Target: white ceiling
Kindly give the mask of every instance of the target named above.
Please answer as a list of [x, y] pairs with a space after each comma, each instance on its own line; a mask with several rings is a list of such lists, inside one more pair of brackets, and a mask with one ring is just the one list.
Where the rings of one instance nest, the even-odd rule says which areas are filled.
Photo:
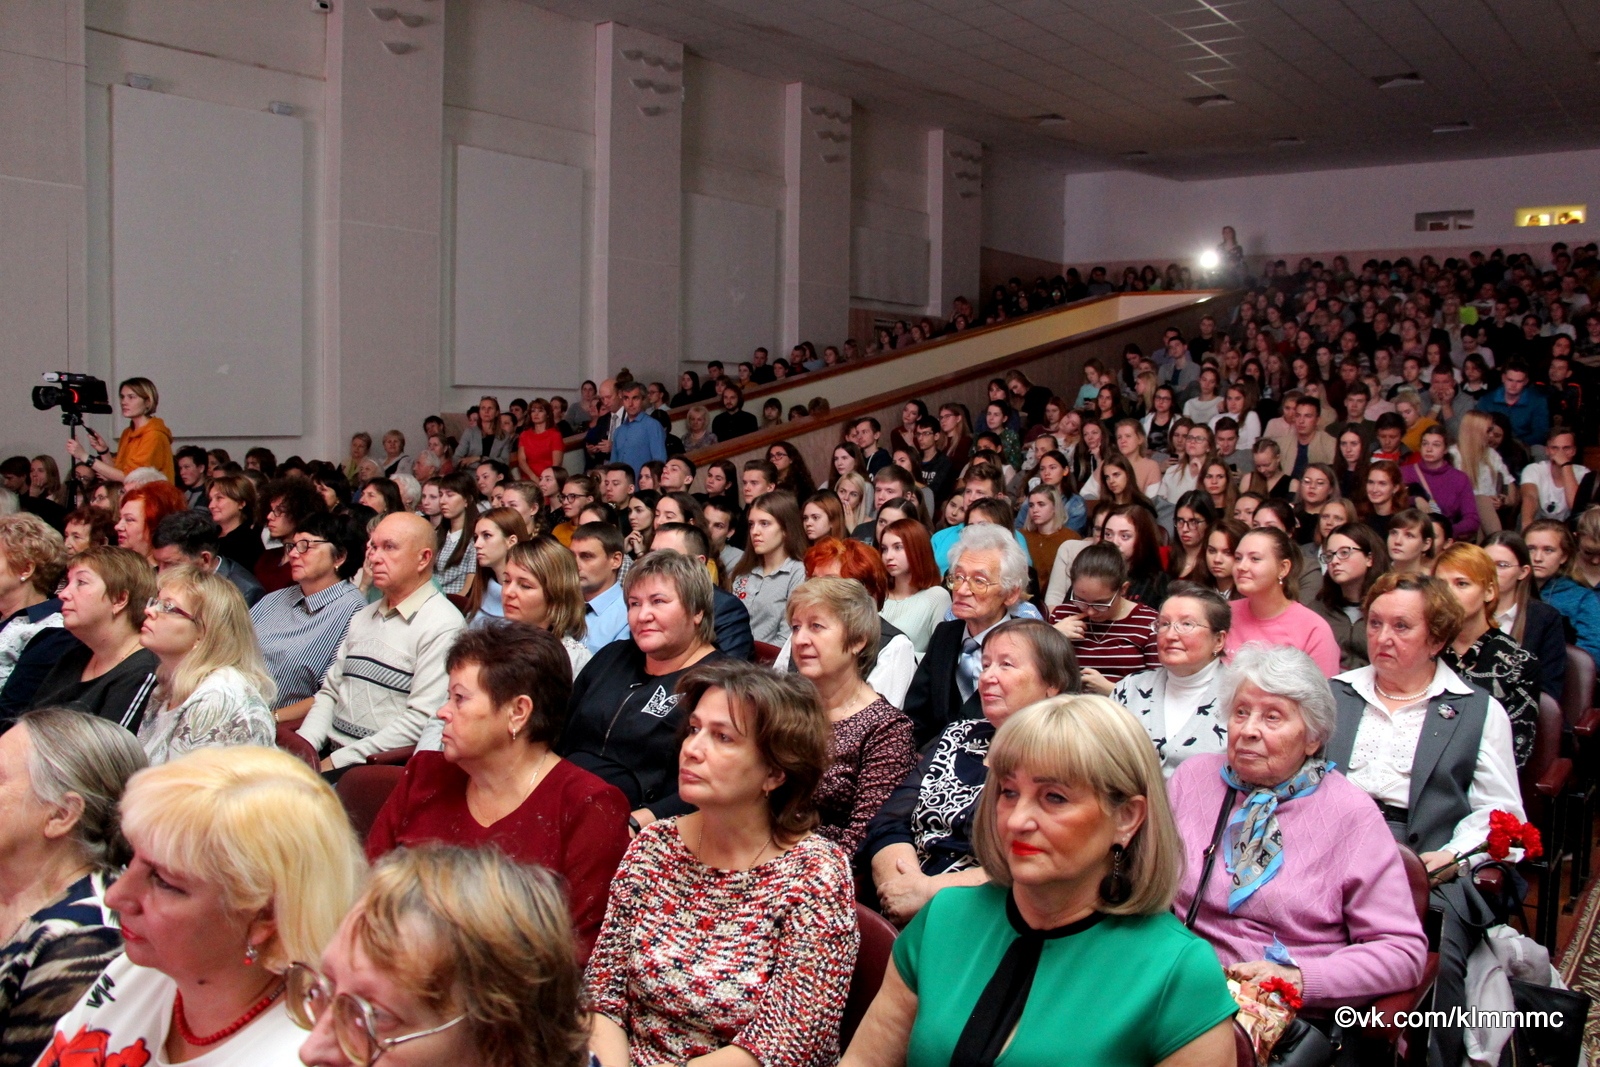
[[[534, 0], [546, 9], [593, 22], [616, 20], [680, 42], [708, 59], [772, 78], [810, 81], [848, 95], [863, 105], [908, 113], [999, 147], [1026, 152], [1078, 171], [1131, 167], [1176, 179], [1557, 151], [1600, 146], [1600, 3], [1595, 0], [681, 0]], [[1420, 86], [1380, 90], [1373, 79], [1414, 70], [1426, 81]], [[1232, 105], [1200, 108], [1188, 100], [1220, 94]], [[1469, 131], [1434, 135], [1434, 126], [1471, 122]], [[1033, 117], [1052, 113], [1067, 121], [1043, 126]], [[1273, 146], [1288, 137], [1304, 143]]]

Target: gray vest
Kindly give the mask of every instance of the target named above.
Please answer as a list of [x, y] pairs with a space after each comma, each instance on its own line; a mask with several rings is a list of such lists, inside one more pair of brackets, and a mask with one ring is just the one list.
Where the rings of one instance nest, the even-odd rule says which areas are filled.
[[[1443, 693], [1430, 701], [1412, 764], [1406, 833], [1398, 839], [1418, 853], [1439, 850], [1449, 842], [1459, 821], [1472, 811], [1467, 795], [1477, 764], [1490, 695], [1474, 685], [1470, 694]], [[1367, 701], [1346, 681], [1335, 679], [1330, 682], [1338, 710], [1338, 723], [1324, 754], [1346, 772], [1360, 723]], [[1456, 713], [1447, 717], [1446, 707]]]

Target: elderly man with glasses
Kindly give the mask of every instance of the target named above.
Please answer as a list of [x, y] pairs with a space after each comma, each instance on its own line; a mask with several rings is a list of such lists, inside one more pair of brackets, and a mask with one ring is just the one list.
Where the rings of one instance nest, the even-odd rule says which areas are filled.
[[982, 713], [977, 691], [983, 641], [988, 632], [1007, 620], [1009, 613], [1027, 594], [1028, 559], [1009, 531], [997, 525], [984, 524], [965, 527], [951, 553], [952, 562], [945, 583], [952, 593], [952, 620], [937, 625], [907, 694], [903, 711], [912, 721], [918, 747], [940, 734], [951, 722], [978, 717]]

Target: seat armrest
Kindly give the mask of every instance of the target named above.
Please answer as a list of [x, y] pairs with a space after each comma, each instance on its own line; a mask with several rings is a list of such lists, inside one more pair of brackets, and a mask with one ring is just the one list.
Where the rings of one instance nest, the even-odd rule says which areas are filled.
[[1497, 896], [1504, 892], [1504, 873], [1499, 867], [1488, 867], [1474, 872], [1473, 883], [1483, 893], [1493, 894]]
[[367, 765], [383, 765], [404, 766], [415, 751], [414, 745], [377, 752], [367, 758]]
[[1588, 738], [1600, 730], [1600, 708], [1588, 708], [1573, 727], [1573, 733], [1580, 738]]
[[1557, 798], [1566, 791], [1573, 771], [1573, 765], [1571, 760], [1565, 757], [1554, 760], [1535, 784], [1535, 790], [1538, 795], [1547, 798]]
[[1394, 1024], [1393, 1020], [1401, 1013], [1408, 1013], [1418, 1008], [1427, 996], [1435, 981], [1438, 969], [1438, 954], [1429, 952], [1422, 981], [1415, 988], [1382, 997], [1373, 1002], [1372, 1007], [1382, 1011], [1385, 1025], [1365, 1027], [1366, 1032], [1387, 1041], [1391, 1045], [1396, 1045], [1404, 1033], [1404, 1029]]

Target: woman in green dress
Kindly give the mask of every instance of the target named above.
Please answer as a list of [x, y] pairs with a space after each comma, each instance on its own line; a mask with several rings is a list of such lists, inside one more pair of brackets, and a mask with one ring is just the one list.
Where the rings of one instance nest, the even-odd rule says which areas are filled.
[[990, 743], [988, 780], [974, 820], [975, 846], [991, 881], [985, 885], [947, 888], [936, 895], [895, 942], [892, 967], [840, 1067], [1052, 1067], [1067, 1062], [1146, 1067], [1228, 1067], [1236, 1061], [1232, 1018], [1236, 1008], [1213, 949], [1183, 927], [1170, 910], [1180, 873], [1182, 847], [1165, 796], [1162, 772], [1144, 730], [1125, 710], [1101, 696], [1062, 696], [1041, 701], [1009, 718]]

